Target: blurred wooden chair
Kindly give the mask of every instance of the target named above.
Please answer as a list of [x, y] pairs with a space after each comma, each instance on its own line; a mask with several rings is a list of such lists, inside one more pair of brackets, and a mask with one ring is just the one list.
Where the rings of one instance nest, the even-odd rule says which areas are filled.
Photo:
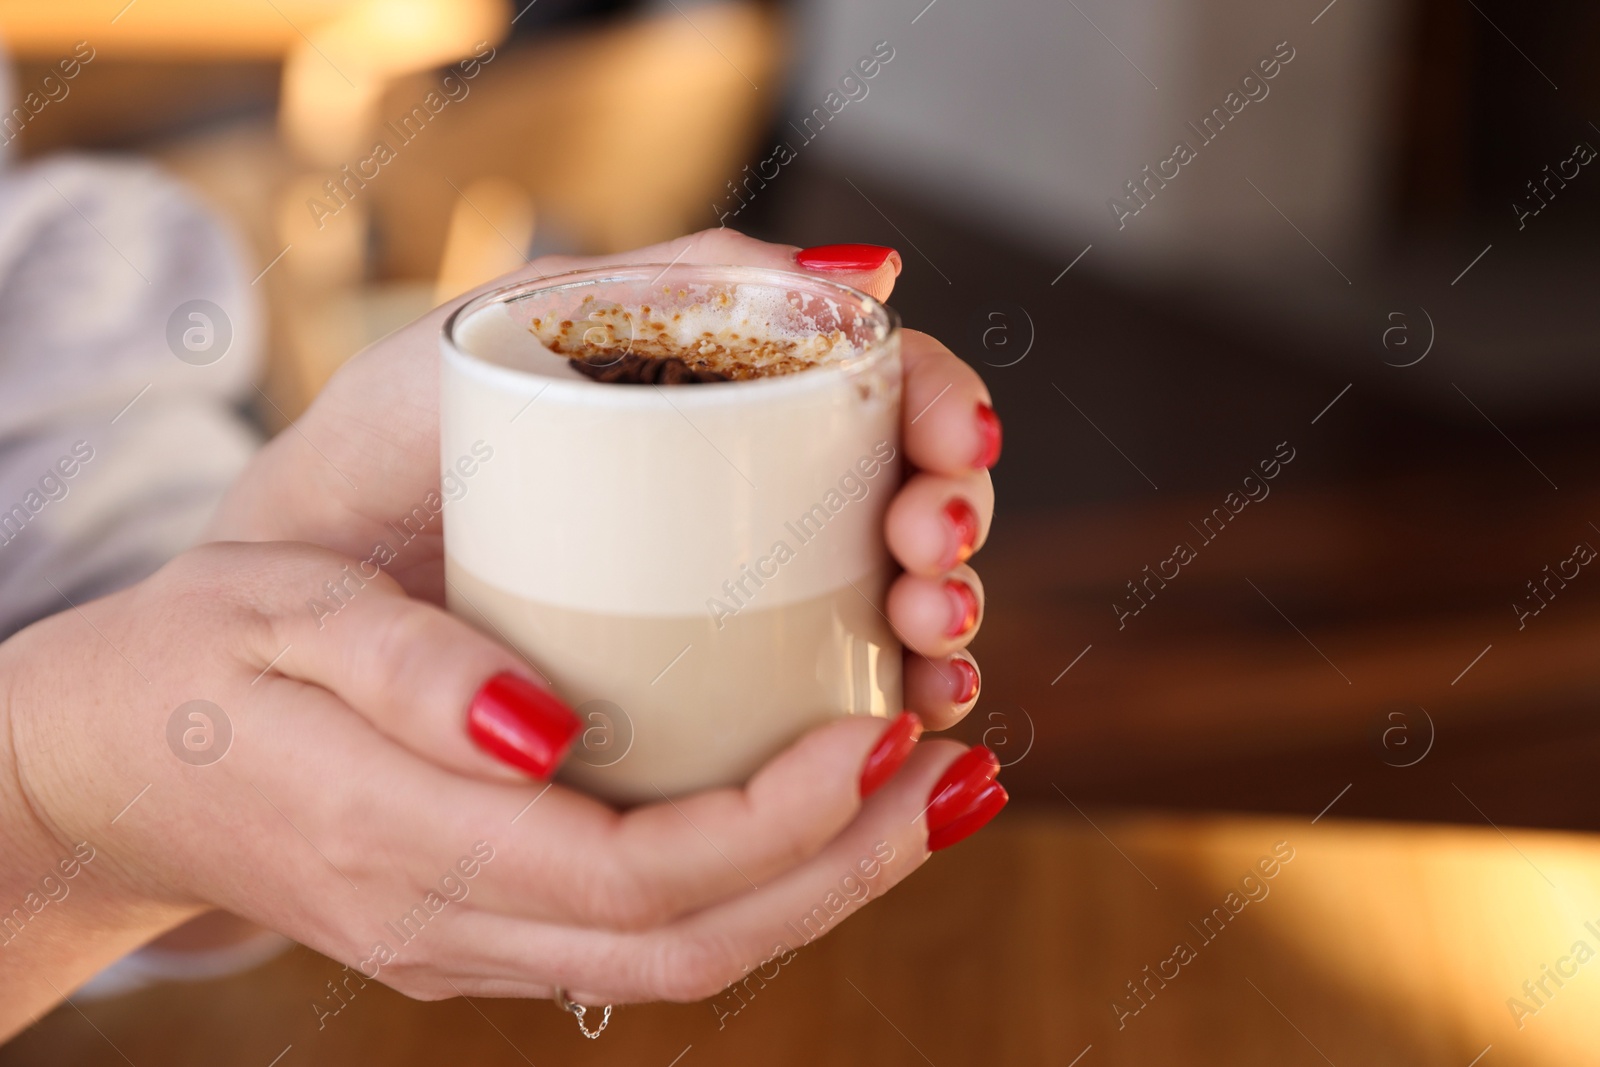
[[[250, 241], [270, 312], [273, 354], [267, 387], [279, 412], [293, 418], [349, 355], [438, 302], [518, 266], [532, 243], [535, 214], [550, 225], [551, 244], [580, 251], [617, 250], [716, 223], [709, 203], [738, 171], [751, 142], [778, 101], [775, 80], [783, 58], [782, 26], [769, 9], [744, 0], [701, 5], [559, 33], [535, 43], [503, 45], [513, 18], [510, 0], [275, 0], [269, 4], [216, 4], [203, 0], [0, 0], [0, 36], [18, 60], [50, 64], [87, 39], [100, 63], [223, 64], [224, 77], [272, 63], [281, 71], [275, 129], [246, 118], [146, 148], [220, 207]], [[439, 69], [469, 57], [480, 41], [498, 49], [469, 90], [330, 218], [307, 207], [345, 167], [369, 157], [381, 131], [440, 85]], [[53, 116], [46, 143], [65, 148], [95, 97], [81, 89], [78, 110]], [[128, 106], [108, 92], [98, 100], [105, 110]]]
[[[322, 249], [285, 272], [304, 308], [319, 302], [325, 314], [302, 313], [296, 350], [307, 399], [350, 353], [436, 304], [521, 265], [533, 241], [535, 219], [549, 228], [554, 246], [588, 252], [617, 251], [716, 223], [709, 205], [740, 163], [778, 99], [773, 83], [783, 57], [781, 25], [767, 10], [752, 3], [730, 2], [616, 22], [501, 49], [468, 84], [470, 92], [402, 148], [376, 179], [347, 202], [357, 225], [343, 226], [345, 210], [319, 230], [303, 202], [319, 192], [321, 176], [282, 202], [281, 241]], [[375, 109], [378, 116], [404, 116], [439, 83], [430, 70], [392, 79]], [[341, 272], [364, 255], [369, 276], [386, 280], [358, 288], [340, 284]], [[350, 160], [329, 158], [329, 172]]]
[[[367, 154], [385, 93], [396, 80], [468, 57], [479, 42], [498, 42], [508, 33], [511, 16], [505, 0], [277, 0], [263, 4], [220, 4], [199, 0], [63, 0], [46, 5], [26, 0], [0, 0], [0, 34], [18, 59], [48, 62], [71, 53], [77, 42], [88, 41], [97, 60], [133, 60], [178, 63], [235, 59], [279, 62], [283, 66], [278, 124], [288, 172], [303, 172], [282, 186], [274, 214], [280, 223], [293, 218], [307, 183], [320, 183], [319, 174]], [[371, 243], [361, 211], [332, 233], [309, 234], [289, 221], [281, 252], [286, 259], [300, 241], [299, 252], [268, 286], [274, 328], [287, 343], [289, 367], [278, 366], [283, 405], [298, 411], [330, 373], [323, 339], [361, 340], [366, 331], [333, 321], [350, 312], [344, 298], [359, 288], [367, 276], [365, 248]], [[275, 266], [280, 250], [257, 249]]]

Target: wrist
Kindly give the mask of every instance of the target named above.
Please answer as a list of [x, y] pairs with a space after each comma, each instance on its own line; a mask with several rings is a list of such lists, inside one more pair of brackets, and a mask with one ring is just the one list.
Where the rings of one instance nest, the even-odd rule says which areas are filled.
[[[35, 645], [37, 626], [0, 643], [0, 853], [6, 860], [0, 867], [0, 1043], [101, 969], [184, 919], [193, 909], [160, 902], [132, 889], [133, 881], [115, 858], [112, 839], [117, 829], [107, 821], [98, 834], [72, 813], [56, 812], [52, 800], [85, 791], [61, 788], [52, 769], [71, 764], [76, 753], [60, 760], [69, 742], [34, 720], [39, 703], [28, 668], [30, 663], [62, 668]], [[44, 759], [27, 758], [43, 744], [51, 749]]]

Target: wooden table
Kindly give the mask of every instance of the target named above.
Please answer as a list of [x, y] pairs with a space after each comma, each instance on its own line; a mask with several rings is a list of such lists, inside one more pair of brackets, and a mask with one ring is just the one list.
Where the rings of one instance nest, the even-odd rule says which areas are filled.
[[1593, 711], [1600, 688], [1600, 582], [1575, 580], [1520, 630], [1512, 604], [1529, 579], [1571, 553], [1573, 541], [1600, 542], [1591, 520], [1600, 479], [1576, 477], [1557, 494], [1525, 469], [1507, 474], [1470, 464], [1332, 484], [1296, 486], [1285, 471], [1278, 490], [1220, 537], [1200, 556], [1120, 630], [1111, 605], [1129, 601], [1126, 583], [1160, 558], [1221, 495], [1153, 492], [1150, 500], [1003, 517], [977, 562], [990, 602], [974, 651], [983, 671], [983, 698], [959, 733], [1000, 751], [1014, 796], [1064, 805], [1059, 789], [1081, 804], [1313, 814], [1349, 785], [1337, 812], [1346, 816], [1587, 830], [1600, 829], [1600, 808], [1592, 791], [1563, 785], [1588, 780], [1600, 752], [1600, 729]]
[[[206, 985], [169, 985], [108, 1002], [62, 1007], [0, 1051], [0, 1064], [250, 1065], [457, 1064], [817, 1065], [1062, 1065], [1237, 1064], [1466, 1067], [1489, 1046], [1482, 1067], [1589, 1063], [1600, 1031], [1600, 959], [1578, 968], [1519, 1029], [1506, 1002], [1546, 965], [1571, 970], [1574, 941], [1600, 948], [1600, 850], [1574, 835], [1288, 819], [1198, 818], [1014, 810], [797, 957], [748, 999], [621, 1009], [600, 1041], [585, 1041], [568, 1018], [545, 1002], [458, 1000], [423, 1005], [371, 984], [319, 1030], [312, 1005], [339, 967], [302, 948], [250, 974]], [[1293, 857], [1232, 899], [1242, 880], [1275, 847]], [[1128, 982], [1147, 983], [1144, 1004], [1129, 995]], [[1191, 947], [1187, 963], [1170, 962], [1180, 941]]]

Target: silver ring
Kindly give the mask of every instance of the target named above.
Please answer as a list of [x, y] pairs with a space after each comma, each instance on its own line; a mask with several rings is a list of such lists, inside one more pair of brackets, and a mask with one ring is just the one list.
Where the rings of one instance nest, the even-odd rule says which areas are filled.
[[613, 1005], [605, 1005], [599, 1026], [591, 1031], [585, 1020], [587, 1008], [571, 1001], [566, 995], [563, 987], [556, 985], [553, 990], [553, 1000], [558, 1008], [575, 1016], [583, 1036], [590, 1039], [598, 1038], [608, 1025], [612, 1014]]

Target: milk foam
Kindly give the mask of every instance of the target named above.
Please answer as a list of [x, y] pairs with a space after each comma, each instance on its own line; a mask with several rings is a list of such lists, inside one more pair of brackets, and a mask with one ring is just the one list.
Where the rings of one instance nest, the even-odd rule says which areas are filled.
[[514, 320], [506, 305], [498, 302], [490, 304], [461, 320], [456, 327], [456, 339], [461, 348], [480, 360], [500, 366], [549, 377], [582, 380], [583, 376], [572, 368], [570, 360], [551, 351], [540, 343], [527, 328]]
[[840, 329], [841, 307], [833, 300], [811, 294], [787, 293], [769, 286], [737, 285], [730, 287], [662, 285], [658, 300], [627, 304], [587, 297], [561, 312], [532, 316], [524, 328], [503, 304], [493, 304], [467, 317], [458, 327], [458, 338], [472, 354], [499, 365], [562, 378], [579, 376], [570, 365], [547, 358], [556, 355], [604, 362], [620, 353], [650, 358], [676, 358], [691, 366], [735, 379], [777, 376], [837, 364], [861, 355], [863, 350]]

